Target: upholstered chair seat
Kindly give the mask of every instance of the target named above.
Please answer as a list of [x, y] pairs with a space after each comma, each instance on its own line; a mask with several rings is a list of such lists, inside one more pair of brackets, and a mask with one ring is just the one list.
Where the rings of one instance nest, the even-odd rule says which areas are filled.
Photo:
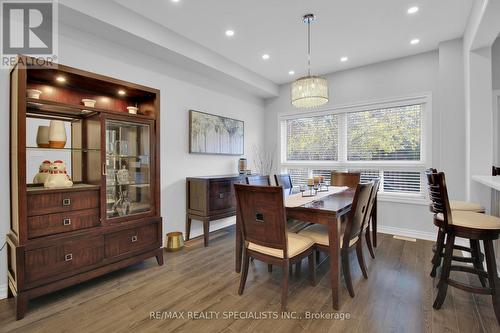
[[[288, 240], [288, 257], [293, 257], [307, 250], [314, 245], [314, 241], [310, 238], [305, 237], [292, 232], [288, 232], [287, 236]], [[273, 248], [255, 244], [250, 242], [247, 249], [254, 251], [264, 254], [279, 258], [283, 258], [283, 250]]]
[[450, 201], [450, 207], [452, 211], [467, 211], [479, 213], [483, 213], [485, 212], [485, 208], [479, 204], [477, 203], [462, 201]]
[[[318, 224], [314, 224], [306, 228], [299, 232], [299, 236], [303, 236], [313, 240], [317, 244], [325, 246], [329, 246], [328, 227], [323, 225]], [[359, 238], [359, 237], [357, 237], [350, 240], [349, 245], [350, 246], [354, 245]], [[343, 231], [340, 237], [340, 247], [342, 247], [344, 236]]]
[[[467, 211], [452, 211], [452, 225], [469, 228], [478, 229], [500, 230], [500, 218], [484, 214]], [[440, 213], [435, 216], [439, 220], [444, 221], [443, 215], [444, 214]]]

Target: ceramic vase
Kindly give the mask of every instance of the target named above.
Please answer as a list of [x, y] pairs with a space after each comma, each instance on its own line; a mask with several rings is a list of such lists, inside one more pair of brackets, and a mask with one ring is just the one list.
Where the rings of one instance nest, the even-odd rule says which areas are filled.
[[50, 122], [49, 135], [49, 144], [50, 148], [64, 148], [67, 139], [66, 132], [64, 124], [64, 122], [59, 120], [51, 120]]
[[49, 126], [39, 126], [37, 132], [36, 143], [37, 141], [37, 146], [41, 148], [49, 148]]

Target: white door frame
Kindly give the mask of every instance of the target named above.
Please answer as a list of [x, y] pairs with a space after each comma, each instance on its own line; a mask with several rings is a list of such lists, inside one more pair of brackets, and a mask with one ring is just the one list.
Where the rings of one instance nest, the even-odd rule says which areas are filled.
[[493, 143], [494, 152], [493, 156], [496, 167], [500, 164], [500, 141], [499, 143], [500, 135], [500, 89], [496, 89], [498, 90], [493, 90], [493, 125], [494, 123], [493, 133], [494, 145]]

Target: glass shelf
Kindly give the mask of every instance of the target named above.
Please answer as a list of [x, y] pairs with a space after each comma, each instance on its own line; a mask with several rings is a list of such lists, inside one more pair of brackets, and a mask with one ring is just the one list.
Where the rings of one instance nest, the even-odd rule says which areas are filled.
[[29, 146], [25, 148], [28, 150], [33, 150], [52, 151], [62, 151], [73, 152], [73, 151], [77, 152], [81, 151], [82, 152], [98, 152], [102, 150], [100, 149], [76, 148], [69, 148], [71, 147], [65, 148], [49, 148], [41, 147]]
[[107, 153], [106, 158], [138, 158], [136, 159], [148, 158], [149, 160], [149, 155], [126, 155], [112, 154], [108, 154]]
[[135, 186], [139, 187], [143, 186], [145, 187], [150, 185], [150, 183], [142, 183], [128, 182], [130, 183], [114, 184], [107, 184], [106, 187], [124, 186]]

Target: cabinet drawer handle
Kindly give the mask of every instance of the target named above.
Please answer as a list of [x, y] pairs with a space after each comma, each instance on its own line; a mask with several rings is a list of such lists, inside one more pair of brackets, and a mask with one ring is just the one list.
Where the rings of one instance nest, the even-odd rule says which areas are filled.
[[137, 241], [138, 240], [138, 236], [134, 235], [136, 236], [132, 236], [131, 239], [131, 241], [132, 243]]
[[64, 198], [62, 202], [63, 206], [67, 206], [71, 205], [71, 199], [69, 198]]
[[72, 254], [70, 253], [71, 254], [66, 254], [65, 257], [65, 261], [67, 262], [72, 260], [73, 258]]
[[224, 193], [219, 193], [219, 199], [223, 199], [224, 197]]
[[71, 225], [71, 219], [69, 218], [64, 218], [63, 220], [63, 224], [64, 226], [68, 226]]

